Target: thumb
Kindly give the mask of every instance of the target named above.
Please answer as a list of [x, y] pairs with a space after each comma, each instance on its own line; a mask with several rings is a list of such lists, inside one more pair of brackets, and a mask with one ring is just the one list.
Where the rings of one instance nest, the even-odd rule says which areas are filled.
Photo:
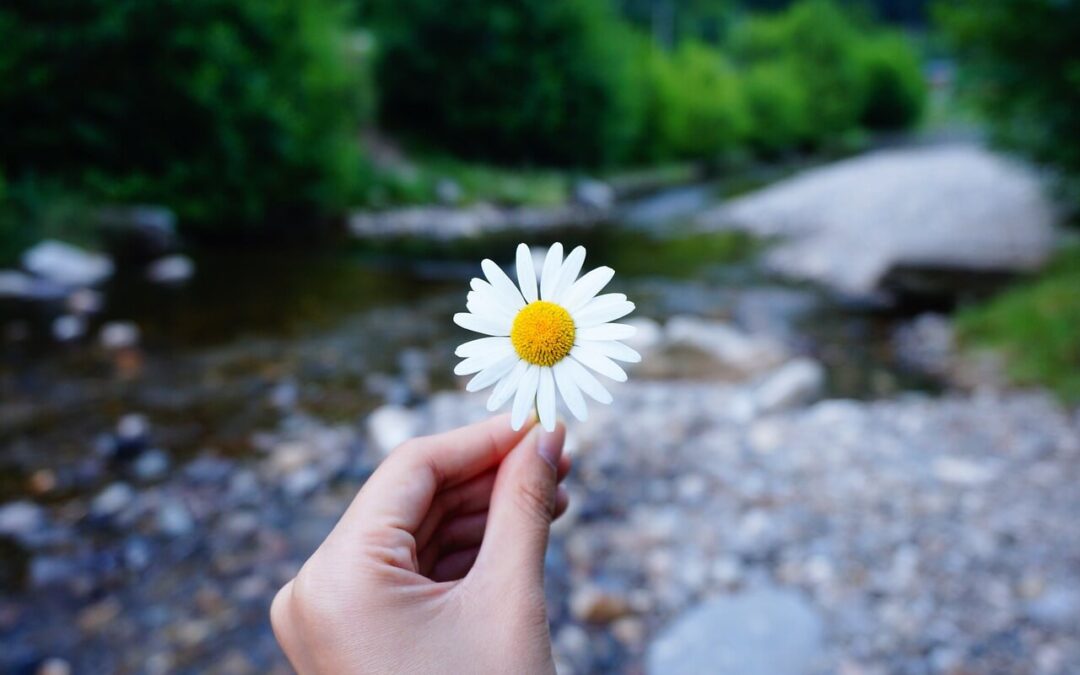
[[565, 440], [565, 427], [559, 424], [553, 432], [547, 432], [537, 425], [504, 460], [498, 471], [490, 503], [487, 527], [474, 571], [498, 587], [505, 588], [507, 584], [523, 584], [534, 587], [543, 585], [544, 559], [556, 502], [557, 468]]

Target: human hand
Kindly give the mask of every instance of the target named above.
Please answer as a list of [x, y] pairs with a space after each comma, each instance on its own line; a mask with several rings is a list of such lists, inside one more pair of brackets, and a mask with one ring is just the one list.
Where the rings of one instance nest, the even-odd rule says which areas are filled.
[[505, 415], [443, 434], [410, 440], [394, 450], [370, 477], [331, 533], [272, 602], [271, 621], [280, 646], [299, 673], [554, 673], [543, 583], [544, 559], [551, 521], [567, 509], [568, 495], [558, 484], [570, 470], [569, 458], [561, 454], [566, 433], [562, 425], [549, 434], [532, 422], [516, 433]]

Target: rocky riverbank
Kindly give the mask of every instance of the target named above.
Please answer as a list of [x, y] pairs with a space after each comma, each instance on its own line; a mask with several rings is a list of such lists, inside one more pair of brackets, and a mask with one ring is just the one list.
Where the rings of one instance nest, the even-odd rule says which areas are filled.
[[[555, 529], [548, 565], [554, 644], [561, 673], [623, 672], [680, 673], [1066, 673], [1080, 656], [1080, 577], [1073, 562], [1080, 556], [1077, 481], [1080, 477], [1080, 416], [1039, 393], [1003, 393], [992, 390], [876, 401], [822, 399], [824, 369], [777, 338], [746, 333], [729, 324], [682, 316], [661, 325], [641, 320], [637, 346], [648, 356], [630, 383], [613, 386], [614, 405], [593, 407], [589, 422], [570, 426], [572, 508]], [[247, 437], [254, 454], [239, 458], [217, 449], [180, 460], [153, 445], [153, 420], [125, 417], [108, 438], [115, 477], [92, 493], [63, 497], [45, 472], [27, 478], [44, 497], [0, 506], [0, 534], [17, 545], [5, 565], [5, 585], [23, 588], [0, 598], [2, 669], [29, 672], [202, 672], [221, 673], [288, 672], [266, 622], [270, 598], [326, 533], [385, 452], [403, 436], [447, 429], [484, 416], [483, 397], [448, 390], [412, 406], [403, 400], [377, 409], [360, 423], [333, 423], [303, 411], [284, 383], [270, 394], [278, 415]], [[697, 364], [694, 381], [670, 378], [688, 359]]]

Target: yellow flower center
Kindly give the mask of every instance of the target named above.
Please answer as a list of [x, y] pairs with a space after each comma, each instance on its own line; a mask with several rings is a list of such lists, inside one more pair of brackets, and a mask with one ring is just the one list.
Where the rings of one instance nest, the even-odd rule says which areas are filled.
[[547, 301], [539, 300], [528, 304], [519, 311], [513, 322], [510, 334], [511, 342], [517, 353], [522, 359], [532, 364], [549, 367], [553, 366], [567, 356], [574, 344], [576, 332], [575, 325], [569, 312], [560, 305]]

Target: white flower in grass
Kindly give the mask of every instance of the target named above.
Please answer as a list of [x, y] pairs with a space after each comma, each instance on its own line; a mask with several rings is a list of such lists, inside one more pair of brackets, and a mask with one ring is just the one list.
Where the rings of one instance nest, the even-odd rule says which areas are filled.
[[548, 251], [538, 280], [529, 246], [519, 244], [516, 257], [518, 284], [514, 283], [493, 261], [485, 259], [481, 265], [487, 280], [473, 278], [467, 300], [468, 313], [457, 313], [453, 319], [460, 327], [489, 336], [464, 343], [454, 352], [465, 359], [454, 368], [457, 375], [476, 374], [465, 387], [471, 392], [495, 385], [486, 407], [494, 412], [512, 398], [512, 427], [519, 430], [535, 405], [542, 426], [552, 431], [556, 423], [556, 389], [574, 417], [584, 421], [588, 414], [583, 393], [603, 404], [611, 403], [613, 397], [588, 369], [615, 380], [625, 382], [627, 375], [615, 361], [638, 362], [641, 355], [619, 341], [633, 336], [634, 327], [612, 322], [634, 311], [634, 304], [618, 293], [597, 295], [613, 277], [612, 268], [599, 267], [578, 278], [585, 258], [585, 248], [578, 246], [563, 259], [563, 246], [557, 242]]

